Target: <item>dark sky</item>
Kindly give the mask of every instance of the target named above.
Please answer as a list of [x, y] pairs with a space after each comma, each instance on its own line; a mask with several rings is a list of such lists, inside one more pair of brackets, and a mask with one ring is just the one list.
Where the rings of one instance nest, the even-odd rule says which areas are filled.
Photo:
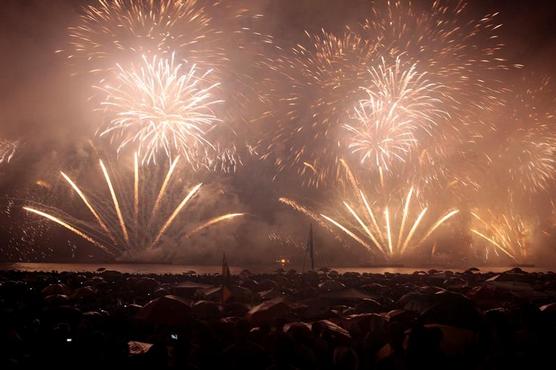
[[[11, 166], [0, 169], [0, 191], [7, 195], [12, 195], [32, 182], [41, 171], [49, 171], [53, 168], [51, 163], [45, 167], [44, 163], [63, 156], [59, 153], [78, 151], [73, 143], [85, 140], [94, 132], [90, 110], [87, 101], [88, 93], [79, 78], [71, 77], [68, 66], [63, 57], [54, 51], [65, 47], [67, 27], [76, 23], [80, 7], [94, 1], [64, 0], [2, 0], [0, 7], [0, 137], [21, 140], [24, 145]], [[478, 15], [488, 12], [501, 11], [500, 21], [504, 24], [501, 34], [509, 57], [513, 62], [525, 64], [527, 68], [552, 75], [556, 74], [556, 1], [548, 0], [469, 0], [470, 6]], [[294, 44], [302, 39], [304, 29], [317, 30], [323, 27], [332, 31], [340, 30], [346, 25], [353, 24], [365, 18], [368, 1], [359, 0], [234, 0], [239, 4], [256, 8], [264, 14], [267, 20], [265, 31]]]

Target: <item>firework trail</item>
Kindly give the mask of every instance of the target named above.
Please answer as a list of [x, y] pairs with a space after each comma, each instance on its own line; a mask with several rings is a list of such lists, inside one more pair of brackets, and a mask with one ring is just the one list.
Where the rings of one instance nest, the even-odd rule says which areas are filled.
[[110, 118], [108, 126], [99, 133], [101, 137], [108, 136], [117, 146], [119, 152], [134, 143], [142, 164], [155, 163], [162, 157], [171, 160], [181, 155], [196, 170], [206, 161], [204, 157], [207, 150], [216, 150], [207, 134], [220, 122], [213, 109], [222, 102], [214, 97], [217, 84], [205, 81], [211, 70], [201, 73], [196, 65], [186, 66], [176, 63], [173, 55], [170, 59], [155, 57], [149, 59], [144, 57], [142, 65], [125, 69], [120, 66], [117, 81], [113, 83], [108, 83], [98, 88], [107, 96], [101, 104]]
[[523, 218], [513, 212], [509, 212], [501, 213], [490, 210], [475, 209], [471, 211], [472, 218], [471, 233], [482, 242], [486, 243], [485, 252], [485, 256], [488, 260], [491, 251], [496, 255], [504, 255], [516, 262], [522, 261], [528, 257], [529, 253], [530, 240], [532, 231], [532, 225]]
[[284, 197], [280, 197], [278, 201], [288, 206], [298, 212], [310, 218], [317, 223], [322, 227], [327, 230], [333, 233], [333, 231], [326, 222], [323, 221], [320, 215], [310, 210], [292, 199]]
[[388, 260], [398, 258], [419, 247], [441, 226], [460, 211], [454, 209], [435, 219], [425, 217], [430, 213], [428, 207], [411, 207], [415, 189], [411, 188], [404, 199], [400, 202], [387, 201], [385, 206], [379, 207], [370, 203], [364, 193], [359, 188], [351, 201], [342, 201], [348, 217], [342, 216], [343, 222], [321, 213], [321, 216], [369, 251]]
[[243, 213], [232, 213], [218, 216], [188, 228], [183, 227], [183, 221], [178, 225], [186, 209], [201, 190], [203, 184], [198, 184], [187, 190], [184, 196], [173, 176], [180, 157], [175, 159], [169, 168], [159, 189], [155, 190], [154, 185], [158, 181], [153, 181], [142, 174], [137, 155], [134, 157], [132, 192], [126, 186], [117, 186], [108, 168], [102, 160], [99, 163], [105, 184], [109, 193], [108, 202], [105, 195], [87, 195], [81, 189], [69, 176], [62, 172], [63, 179], [77, 195], [94, 220], [92, 223], [69, 215], [59, 210], [53, 210], [44, 206], [25, 206], [24, 210], [42, 217], [61, 226], [115, 257], [144, 250], [150, 250], [160, 246], [164, 237], [179, 238], [183, 236], [190, 238], [202, 231], [216, 224], [243, 216]]
[[0, 164], [4, 163], [8, 163], [11, 161], [15, 154], [19, 145], [19, 141], [13, 141], [2, 139], [0, 139]]
[[346, 212], [336, 211], [337, 216], [332, 217], [324, 213], [316, 213], [288, 198], [280, 198], [280, 202], [309, 217], [337, 237], [336, 229], [342, 232], [338, 235], [346, 236], [365, 248], [371, 253], [387, 260], [391, 260], [400, 258], [415, 250], [425, 243], [434, 232], [452, 218], [459, 213], [458, 209], [453, 209], [438, 217], [432, 216], [429, 207], [422, 207], [416, 200], [416, 191], [412, 187], [403, 199], [394, 198], [385, 200], [383, 205], [372, 203], [361, 189], [356, 184], [353, 188], [352, 201], [344, 200], [341, 207], [335, 207], [335, 209], [344, 209]]

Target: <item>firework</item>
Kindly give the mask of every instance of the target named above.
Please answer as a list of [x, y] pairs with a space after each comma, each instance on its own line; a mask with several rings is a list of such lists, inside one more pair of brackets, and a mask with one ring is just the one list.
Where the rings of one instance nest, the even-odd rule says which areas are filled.
[[[208, 3], [195, 0], [96, 0], [93, 4], [83, 8], [79, 24], [69, 28], [69, 44], [66, 50], [60, 50], [79, 67], [87, 67], [97, 85], [104, 86], [107, 80], [112, 91], [107, 94], [133, 93], [133, 91], [114, 91], [125, 87], [128, 82], [141, 83], [146, 81], [129, 81], [132, 70], [141, 57], [152, 61], [167, 59], [176, 64], [184, 64], [184, 74], [195, 72], [195, 79], [203, 79], [206, 87], [218, 85], [218, 100], [225, 100], [229, 104], [219, 106], [219, 119], [225, 123], [212, 128], [210, 143], [195, 142], [195, 148], [191, 148], [191, 136], [175, 138], [178, 143], [170, 141], [163, 143], [164, 137], [160, 137], [159, 148], [166, 152], [171, 146], [180, 147], [171, 158], [178, 154], [189, 159], [193, 167], [233, 173], [242, 162], [243, 148], [253, 130], [246, 130], [245, 124], [259, 119], [268, 112], [268, 99], [263, 92], [264, 88], [254, 88], [263, 68], [259, 61], [265, 59], [264, 52], [273, 42], [272, 37], [257, 31], [263, 18], [260, 14], [254, 14], [234, 1]], [[163, 118], [159, 114], [175, 114], [162, 107], [152, 105], [160, 110], [156, 112], [136, 112], [155, 115], [147, 118]], [[136, 91], [140, 96], [127, 95], [123, 104], [137, 108], [131, 100], [142, 98], [143, 92]], [[116, 141], [120, 150], [126, 134], [119, 132]], [[143, 152], [146, 161], [154, 161], [147, 152]], [[112, 113], [116, 115], [124, 112], [116, 108]], [[187, 150], [181, 150], [186, 140]], [[139, 90], [133, 86], [126, 86], [132, 90]], [[93, 100], [99, 99], [95, 93]], [[194, 110], [202, 107], [190, 107]]]
[[[510, 184], [510, 193], [534, 194], [547, 189], [556, 177], [556, 113], [554, 109], [554, 95], [548, 78], [538, 78], [538, 76], [528, 76], [521, 81], [519, 86], [513, 94], [513, 99], [505, 110], [498, 112], [500, 116], [496, 118], [499, 128], [497, 132], [484, 140], [486, 149], [485, 156], [492, 173], [506, 185]], [[497, 188], [502, 185], [497, 183]]]
[[512, 68], [503, 57], [503, 47], [498, 34], [501, 24], [497, 23], [497, 13], [490, 13], [477, 17], [468, 10], [466, 1], [433, 1], [430, 7], [424, 7], [410, 1], [400, 0], [395, 1], [381, 0], [374, 3], [369, 17], [363, 26], [365, 35], [377, 45], [377, 50], [382, 56], [397, 57], [401, 55], [416, 64], [418, 69], [429, 71], [428, 79], [445, 86], [445, 97], [451, 100], [451, 105], [461, 111], [467, 111], [473, 106], [485, 111], [501, 105], [500, 93], [504, 90], [499, 80], [500, 72]]
[[216, 150], [207, 134], [220, 122], [212, 109], [222, 102], [214, 97], [215, 89], [219, 84], [206, 81], [210, 71], [201, 72], [196, 65], [186, 66], [176, 63], [173, 55], [170, 59], [154, 57], [150, 59], [144, 57], [141, 65], [125, 69], [120, 66], [117, 81], [112, 84], [108, 83], [98, 88], [107, 95], [101, 105], [111, 117], [108, 127], [100, 132], [101, 137], [109, 136], [112, 141], [117, 143], [118, 153], [129, 145], [134, 143], [142, 163], [156, 163], [162, 156], [171, 160], [181, 154], [194, 169], [204, 164], [207, 150]]
[[[380, 1], [375, 4], [368, 19], [362, 26], [348, 29], [339, 36], [325, 31], [320, 34], [308, 34], [307, 42], [292, 49], [290, 54], [276, 59], [273, 68], [280, 71], [287, 86], [284, 90], [277, 89], [282, 104], [275, 109], [282, 117], [273, 117], [268, 140], [263, 140], [261, 146], [267, 150], [267, 157], [272, 158], [279, 173], [292, 169], [301, 176], [304, 184], [317, 187], [342, 178], [340, 160], [348, 150], [354, 151], [360, 161], [391, 167], [396, 162], [407, 162], [410, 152], [420, 152], [440, 136], [447, 143], [469, 142], [476, 134], [465, 127], [469, 121], [481, 122], [470, 116], [470, 110], [479, 112], [490, 111], [503, 104], [502, 94], [504, 90], [498, 82], [499, 72], [511, 69], [501, 55], [503, 47], [497, 38], [496, 14], [488, 14], [478, 19], [470, 19], [464, 2], [451, 3], [436, 0], [429, 9], [415, 6], [409, 1]], [[355, 119], [348, 122], [356, 106]], [[439, 157], [433, 160], [437, 164], [445, 158]]]
[[183, 222], [178, 226], [178, 222], [183, 219], [184, 212], [201, 190], [203, 184], [198, 184], [187, 190], [184, 196], [178, 188], [174, 176], [179, 157], [174, 160], [164, 177], [162, 184], [158, 190], [153, 189], [152, 181], [141, 174], [139, 160], [135, 155], [131, 196], [127, 187], [117, 187], [107, 167], [101, 159], [99, 163], [103, 178], [109, 194], [108, 198], [102, 195], [93, 196], [85, 194], [77, 184], [69, 176], [62, 172], [61, 174], [65, 181], [78, 196], [92, 218], [93, 223], [69, 215], [61, 211], [43, 207], [25, 206], [24, 210], [42, 217], [63, 227], [111, 255], [116, 256], [137, 251], [154, 249], [162, 244], [162, 239], [167, 237], [188, 239], [209, 227], [244, 215], [243, 213], [232, 213], [218, 216], [206, 221], [200, 221], [189, 228], [183, 227]]
[[369, 75], [368, 70], [373, 54], [373, 46], [352, 31], [348, 30], [339, 36], [324, 31], [320, 34], [307, 34], [307, 42], [294, 48], [290, 57], [279, 58], [272, 63], [272, 68], [276, 69], [281, 76], [280, 82], [287, 81], [288, 87], [286, 91], [279, 90], [278, 95], [279, 106], [275, 109], [280, 116], [272, 117], [275, 124], [261, 144], [261, 150], [272, 159], [279, 173], [291, 170], [300, 175], [305, 185], [318, 187], [333, 179], [341, 177], [340, 159], [344, 153], [341, 141], [342, 126], [353, 109], [354, 103], [363, 98], [365, 94], [361, 87], [368, 86]]
[[551, 127], [541, 125], [536, 127], [519, 129], [506, 141], [506, 145], [496, 162], [495, 166], [503, 163], [505, 159], [511, 161], [506, 168], [509, 179], [513, 185], [518, 187], [528, 193], [534, 193], [542, 190], [546, 190], [553, 181], [556, 176], [556, 134]]
[[353, 201], [342, 201], [342, 207], [346, 212], [338, 213], [338, 217], [332, 217], [322, 213], [316, 213], [288, 198], [280, 198], [280, 201], [314, 220], [336, 236], [335, 229], [340, 230], [342, 235], [347, 236], [365, 248], [370, 252], [387, 260], [399, 258], [423, 245], [436, 230], [457, 214], [460, 210], [454, 209], [436, 218], [427, 217], [431, 214], [428, 207], [421, 207], [418, 203], [413, 201], [415, 197], [415, 191], [412, 187], [403, 200], [399, 201], [386, 200], [384, 207], [370, 202], [362, 190], [356, 187]]
[[322, 219], [320, 215], [312, 211], [295, 201], [295, 200], [284, 197], [280, 197], [278, 201], [288, 206], [298, 212], [310, 218], [316, 222], [322, 227], [328, 231], [333, 232], [333, 231], [326, 222]]
[[343, 205], [349, 217], [344, 217], [345, 222], [341, 222], [336, 218], [321, 214], [324, 219], [339, 229], [352, 239], [373, 253], [388, 259], [398, 258], [419, 247], [443, 224], [460, 211], [454, 209], [434, 220], [428, 220], [426, 216], [430, 213], [428, 207], [412, 207], [412, 200], [415, 192], [412, 187], [402, 202], [389, 202], [383, 207], [378, 207], [370, 203], [364, 193], [358, 189], [355, 198], [355, 203], [344, 201]]
[[0, 139], [0, 164], [3, 163], [9, 163], [12, 159], [19, 145], [19, 141], [11, 141], [3, 139]]
[[529, 253], [529, 247], [532, 229], [532, 225], [523, 218], [513, 212], [505, 212], [499, 213], [492, 210], [482, 210], [476, 209], [471, 212], [472, 217], [471, 232], [474, 236], [484, 243], [486, 243], [485, 254], [487, 260], [491, 252], [497, 255], [503, 254], [516, 262], [522, 261], [528, 257]]
[[164, 55], [168, 56], [176, 51], [180, 51], [180, 57], [194, 63], [213, 61], [220, 61], [224, 58], [214, 45], [218, 32], [211, 27], [211, 18], [197, 0], [99, 0], [96, 4], [85, 7], [80, 18], [80, 24], [69, 28], [69, 46], [67, 52], [69, 59], [75, 62], [83, 62], [90, 67], [90, 72], [105, 72], [113, 69], [116, 64], [133, 60], [139, 55]]
[[414, 64], [408, 68], [403, 67], [401, 59], [399, 57], [393, 66], [387, 66], [385, 60], [377, 67], [370, 70], [371, 80], [370, 87], [364, 89], [368, 97], [360, 101], [355, 109], [355, 116], [353, 123], [344, 126], [349, 135], [349, 142], [348, 147], [359, 159], [362, 164], [368, 163], [373, 167], [391, 170], [392, 164], [398, 162], [406, 162], [409, 156], [418, 144], [420, 135], [432, 135], [432, 128], [436, 126], [439, 119], [447, 118], [448, 114], [440, 110], [439, 106], [441, 101], [436, 95], [440, 87], [426, 80], [426, 75], [417, 73]]

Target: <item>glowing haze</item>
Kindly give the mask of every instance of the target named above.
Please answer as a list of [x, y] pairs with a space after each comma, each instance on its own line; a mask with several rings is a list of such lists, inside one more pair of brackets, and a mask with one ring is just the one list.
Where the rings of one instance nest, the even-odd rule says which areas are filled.
[[526, 17], [513, 2], [471, 2], [451, 0], [305, 1], [113, 0], [30, 2], [28, 7], [9, 0], [1, 17], [7, 42], [0, 43], [7, 78], [0, 79], [6, 98], [1, 102], [0, 165], [3, 196], [2, 234], [9, 243], [0, 249], [0, 255], [19, 260], [37, 255], [69, 256], [60, 245], [70, 246], [72, 258], [153, 256], [150, 252], [163, 249], [162, 260], [187, 259], [194, 250], [201, 261], [231, 247], [237, 257], [268, 263], [277, 259], [301, 260], [309, 223], [314, 223], [321, 253], [332, 258], [357, 255], [356, 260], [409, 263], [462, 260], [495, 263], [533, 263], [551, 255], [550, 241], [556, 234], [553, 209], [556, 174], [556, 114], [550, 49], [542, 47], [555, 33], [542, 30], [545, 3]]

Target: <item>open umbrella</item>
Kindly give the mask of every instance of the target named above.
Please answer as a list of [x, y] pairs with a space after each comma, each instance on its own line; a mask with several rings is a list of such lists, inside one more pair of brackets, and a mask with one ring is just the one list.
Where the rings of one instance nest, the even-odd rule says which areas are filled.
[[146, 304], [137, 314], [135, 318], [155, 325], [168, 326], [181, 326], [190, 322], [191, 316], [191, 309], [189, 305], [186, 301], [179, 297], [171, 295], [167, 295], [155, 299]]

